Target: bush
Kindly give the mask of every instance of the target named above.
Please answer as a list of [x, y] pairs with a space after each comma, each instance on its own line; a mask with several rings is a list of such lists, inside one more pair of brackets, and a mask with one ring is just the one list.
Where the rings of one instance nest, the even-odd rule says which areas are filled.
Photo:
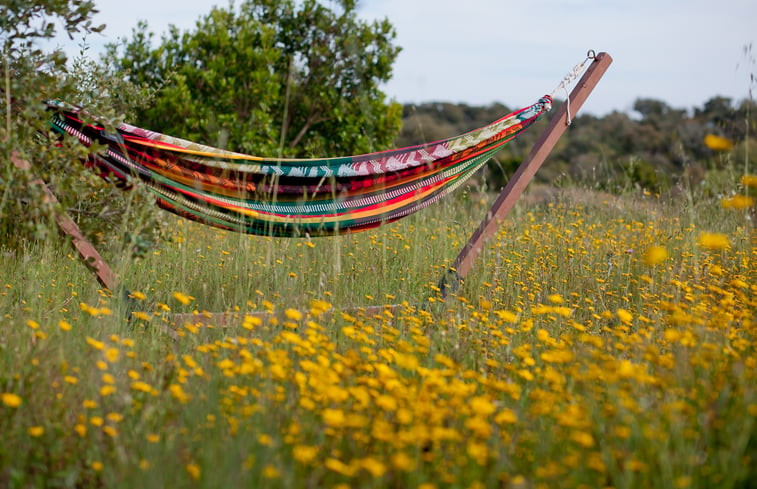
[[[157, 213], [133, 212], [137, 205], [151, 199], [141, 188], [125, 193], [111, 185], [81, 164], [97, 147], [87, 148], [72, 138], [63, 138], [51, 132], [47, 122], [51, 114], [45, 101], [54, 100], [86, 107], [89, 114], [98, 114], [98, 122], [111, 129], [141, 100], [149, 99], [149, 93], [127, 82], [110, 69], [87, 60], [84, 55], [70, 63], [61, 50], [44, 51], [37, 46], [42, 41], [54, 38], [57, 23], [71, 36], [101, 31], [105, 27], [92, 25], [91, 20], [96, 11], [92, 2], [69, 0], [68, 2], [38, 1], [22, 1], [0, 6], [0, 26], [3, 32], [2, 43], [0, 102], [4, 123], [0, 129], [0, 150], [6, 163], [0, 173], [0, 244], [7, 249], [19, 249], [27, 240], [43, 240], [55, 235], [54, 214], [68, 212], [89, 238], [100, 238], [116, 233], [125, 238], [114, 244], [137, 250], [155, 236], [160, 227]], [[59, 204], [47, 199], [38, 179], [44, 182], [58, 198]], [[28, 168], [20, 169], [14, 163], [24, 162]]]

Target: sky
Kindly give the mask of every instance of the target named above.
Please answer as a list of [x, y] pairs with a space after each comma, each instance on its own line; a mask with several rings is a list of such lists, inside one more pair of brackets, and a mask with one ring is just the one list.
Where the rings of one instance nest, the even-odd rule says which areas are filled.
[[[397, 31], [395, 44], [403, 48], [394, 65], [393, 78], [383, 87], [388, 96], [403, 104], [436, 101], [482, 105], [499, 102], [514, 108], [529, 105], [541, 96], [552, 92], [566, 73], [583, 60], [590, 49], [611, 54], [614, 62], [581, 111], [601, 116], [615, 110], [632, 114], [634, 101], [641, 97], [661, 100], [676, 108], [691, 109], [720, 94], [738, 101], [748, 97], [751, 89], [757, 98], [757, 85], [749, 77], [757, 74], [757, 0], [519, 0], [361, 0], [358, 15], [367, 20], [388, 18]], [[90, 35], [86, 40], [92, 54], [101, 52], [105, 44], [129, 35], [138, 20], [145, 20], [158, 39], [171, 23], [184, 30], [193, 28], [198, 18], [209, 11], [212, 5], [227, 6], [229, 1], [187, 0], [95, 0], [99, 12], [94, 21], [108, 25], [102, 35]], [[77, 42], [59, 38], [59, 43], [70, 54], [78, 53]]]

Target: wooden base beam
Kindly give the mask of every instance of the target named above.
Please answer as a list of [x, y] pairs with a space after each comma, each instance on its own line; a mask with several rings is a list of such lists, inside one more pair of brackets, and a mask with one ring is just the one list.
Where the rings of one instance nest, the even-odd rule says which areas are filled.
[[[195, 325], [210, 325], [223, 328], [242, 324], [246, 316], [257, 318], [267, 321], [275, 317], [279, 322], [287, 321], [284, 310], [271, 312], [265, 311], [231, 312], [217, 313], [204, 312], [200, 313], [175, 313], [171, 318], [173, 326], [179, 328], [186, 324]], [[350, 307], [342, 309], [330, 309], [324, 312], [322, 317], [331, 317], [334, 313], [341, 312], [364, 317], [380, 315], [388, 313], [394, 314], [408, 307], [423, 307], [416, 304], [387, 304], [374, 306], [358, 307]]]

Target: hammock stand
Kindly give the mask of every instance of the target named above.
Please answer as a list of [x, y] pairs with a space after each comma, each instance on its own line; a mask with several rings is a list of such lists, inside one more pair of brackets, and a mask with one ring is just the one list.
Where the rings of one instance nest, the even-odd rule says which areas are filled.
[[[444, 299], [459, 289], [467, 274], [472, 268], [485, 243], [495, 235], [500, 225], [543, 163], [612, 62], [612, 57], [603, 51], [595, 55], [590, 50], [589, 57], [592, 61], [564, 103], [550, 121], [547, 127], [537, 140], [527, 157], [518, 168], [487, 213], [477, 229], [459, 253], [452, 265], [439, 282], [440, 296]], [[72, 238], [72, 243], [83, 260], [92, 270], [103, 287], [115, 292], [118, 284], [114, 273], [92, 244], [87, 241], [74, 221], [66, 213], [58, 213], [55, 219], [61, 231]], [[227, 313], [174, 314], [173, 324], [196, 323], [226, 326], [240, 319], [240, 315], [271, 316], [270, 312]], [[364, 314], [373, 314], [400, 309], [403, 305], [396, 304], [361, 308], [353, 308]], [[14, 153], [11, 157], [12, 164], [28, 173], [30, 164]], [[33, 180], [31, 184], [43, 187], [48, 202], [57, 202], [56, 198], [42, 180]]]

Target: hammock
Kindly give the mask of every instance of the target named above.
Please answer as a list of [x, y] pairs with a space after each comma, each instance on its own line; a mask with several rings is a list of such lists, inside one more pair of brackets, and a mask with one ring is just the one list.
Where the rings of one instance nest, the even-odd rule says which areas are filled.
[[156, 196], [161, 207], [184, 217], [225, 229], [260, 235], [279, 236], [320, 236], [362, 231], [405, 217], [435, 202], [456, 189], [507, 143], [535, 122], [542, 114], [551, 109], [552, 97], [547, 94], [532, 105], [507, 115], [488, 125], [459, 136], [421, 145], [357, 156], [316, 159], [261, 158], [210, 147], [125, 124], [119, 126], [116, 133], [108, 133], [98, 124], [84, 124], [77, 109], [66, 109], [57, 104], [50, 104], [57, 110], [50, 121], [54, 129], [73, 136], [87, 146], [97, 143], [106, 146], [104, 150], [90, 157], [90, 164], [124, 182], [133, 177], [140, 179]]

